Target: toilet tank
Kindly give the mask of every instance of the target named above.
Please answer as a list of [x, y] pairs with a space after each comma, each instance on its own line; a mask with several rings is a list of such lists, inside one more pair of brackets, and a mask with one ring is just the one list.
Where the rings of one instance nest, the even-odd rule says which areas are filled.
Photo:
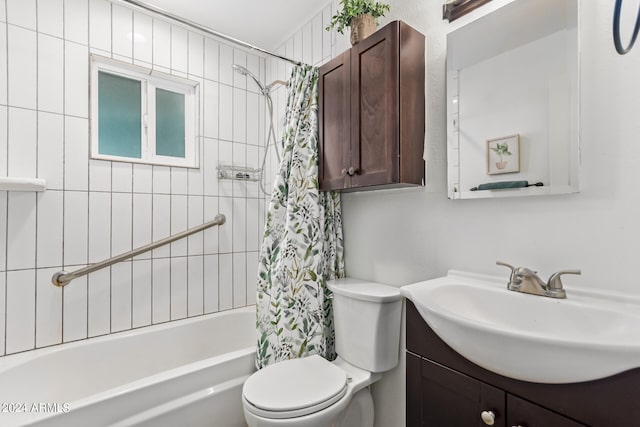
[[328, 281], [328, 287], [333, 293], [333, 308], [336, 344], [336, 352], [342, 359], [355, 366], [371, 372], [382, 372], [392, 369], [398, 364], [400, 339], [402, 304], [402, 298], [398, 288], [373, 282], [349, 278]]

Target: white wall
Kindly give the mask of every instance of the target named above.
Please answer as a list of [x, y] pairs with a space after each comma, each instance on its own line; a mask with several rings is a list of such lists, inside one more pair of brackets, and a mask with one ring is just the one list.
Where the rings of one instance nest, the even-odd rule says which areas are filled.
[[[251, 304], [255, 301], [255, 279], [259, 246], [262, 234], [265, 203], [256, 183], [217, 182], [216, 171], [217, 162], [257, 167], [264, 149], [264, 101], [251, 81], [232, 71], [232, 63], [242, 64], [264, 79], [264, 59], [171, 23], [105, 0], [0, 0], [0, 176], [45, 177], [49, 189], [43, 193], [0, 192], [0, 356], [51, 345]], [[89, 160], [88, 61], [91, 52], [196, 80], [201, 83], [201, 169], [189, 169]], [[211, 219], [219, 212], [226, 214], [227, 223], [179, 242], [72, 282], [63, 291], [50, 283], [51, 275], [62, 268], [72, 270], [142, 245]], [[130, 32], [139, 33], [145, 40], [133, 43]]]
[[610, 31], [613, 2], [608, 0], [581, 3], [581, 193], [577, 195], [489, 200], [452, 201], [446, 199], [445, 114], [445, 37], [447, 32], [509, 1], [495, 0], [471, 14], [451, 24], [441, 20], [439, 4], [409, 0], [391, 1], [391, 19], [401, 18], [427, 35], [427, 186], [421, 189], [344, 194], [345, 239], [348, 274], [398, 285], [441, 275], [452, 268], [502, 275], [507, 273], [494, 265], [497, 258], [519, 265], [527, 265], [547, 275], [561, 268], [572, 267], [582, 268], [583, 276], [569, 278], [568, 282], [574, 286], [640, 293], [640, 288], [625, 267], [634, 263], [640, 246], [635, 234], [640, 233], [640, 224], [635, 220], [640, 210], [640, 204], [635, 197], [640, 172], [636, 164], [640, 156], [637, 114], [640, 98], [633, 96], [640, 88], [640, 81], [634, 74], [640, 66], [640, 48], [623, 57], [613, 50]]
[[[506, 285], [507, 272], [494, 264], [497, 259], [537, 269], [544, 278], [560, 268], [582, 268], [583, 275], [566, 279], [569, 287], [596, 288], [640, 294], [640, 287], [631, 269], [640, 254], [640, 197], [640, 145], [639, 141], [640, 81], [640, 46], [624, 57], [615, 53], [611, 35], [612, 0], [581, 1], [581, 154], [580, 193], [571, 195], [449, 201], [446, 194], [446, 132], [445, 87], [446, 33], [512, 0], [495, 0], [453, 23], [441, 20], [441, 0], [389, 0], [391, 11], [380, 25], [399, 18], [426, 35], [427, 183], [425, 188], [355, 193], [342, 195], [347, 275], [369, 279], [398, 286], [444, 275], [449, 268], [504, 276]], [[403, 367], [401, 366], [373, 388], [379, 425], [404, 425]], [[628, 40], [635, 13], [630, 7], [625, 16], [623, 40]], [[337, 37], [332, 56], [349, 47], [344, 37]]]
[[[460, 190], [464, 191], [481, 184], [494, 181], [527, 180], [533, 183], [540, 181], [550, 186], [550, 160], [549, 145], [550, 137], [557, 131], [551, 127], [551, 111], [557, 113], [557, 121], [570, 122], [569, 108], [554, 108], [553, 102], [557, 97], [551, 95], [549, 87], [559, 87], [564, 91], [558, 95], [566, 95], [562, 99], [571, 97], [567, 71], [565, 32], [559, 32], [460, 70], [458, 79], [459, 91], [459, 121], [460, 125], [459, 152], [460, 172], [459, 176]], [[487, 175], [487, 140], [519, 134], [520, 138], [519, 160], [515, 157], [504, 157], [509, 163], [520, 163], [519, 172], [502, 175]], [[569, 145], [568, 135], [562, 131], [557, 139]], [[555, 80], [560, 80], [560, 84], [551, 86]], [[567, 186], [567, 181], [554, 184]], [[541, 62], [536, 58], [545, 58]], [[568, 164], [563, 166], [568, 169]]]

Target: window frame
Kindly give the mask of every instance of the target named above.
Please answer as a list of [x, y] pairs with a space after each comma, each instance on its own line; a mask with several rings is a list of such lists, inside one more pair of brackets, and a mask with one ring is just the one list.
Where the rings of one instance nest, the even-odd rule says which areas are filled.
[[[199, 168], [200, 137], [199, 126], [200, 83], [195, 81], [171, 75], [147, 68], [127, 63], [98, 55], [91, 54], [90, 85], [90, 158], [94, 159], [167, 166], [193, 168]], [[99, 87], [98, 82], [100, 72], [106, 73], [141, 82], [141, 158], [99, 153]], [[155, 104], [156, 88], [182, 94], [185, 98], [185, 157], [164, 156], [156, 154], [156, 117]]]

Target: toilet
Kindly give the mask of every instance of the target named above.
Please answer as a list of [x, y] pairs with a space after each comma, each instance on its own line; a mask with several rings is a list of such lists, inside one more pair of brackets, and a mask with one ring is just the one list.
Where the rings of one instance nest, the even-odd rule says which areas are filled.
[[383, 373], [398, 365], [401, 322], [402, 302], [399, 290], [395, 287], [349, 278], [329, 281], [328, 286], [333, 293], [333, 305], [337, 358], [332, 363], [317, 355], [282, 361], [266, 367], [250, 376], [243, 386], [242, 399], [245, 419], [249, 427], [303, 426], [308, 427], [373, 427], [374, 408], [369, 386], [380, 379]]

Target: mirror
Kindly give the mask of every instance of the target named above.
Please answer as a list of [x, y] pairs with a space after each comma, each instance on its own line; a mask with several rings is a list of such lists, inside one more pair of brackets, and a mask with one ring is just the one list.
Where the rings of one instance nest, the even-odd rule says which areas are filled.
[[579, 57], [578, 0], [516, 0], [447, 34], [447, 125], [448, 195], [450, 199], [482, 198], [571, 193], [578, 191], [579, 164]]

